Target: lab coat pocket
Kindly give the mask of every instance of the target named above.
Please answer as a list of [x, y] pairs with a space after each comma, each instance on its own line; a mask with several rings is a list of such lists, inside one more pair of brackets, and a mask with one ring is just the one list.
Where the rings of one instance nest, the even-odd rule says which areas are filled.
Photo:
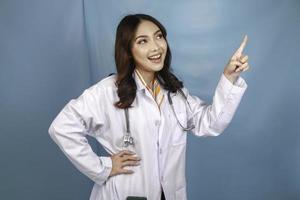
[[174, 132], [172, 134], [172, 145], [177, 145], [186, 144], [186, 133], [181, 126], [183, 126], [185, 129], [187, 125], [187, 117], [185, 112], [182, 112], [177, 114], [178, 122], [176, 119], [176, 126], [179, 128], [174, 129]]

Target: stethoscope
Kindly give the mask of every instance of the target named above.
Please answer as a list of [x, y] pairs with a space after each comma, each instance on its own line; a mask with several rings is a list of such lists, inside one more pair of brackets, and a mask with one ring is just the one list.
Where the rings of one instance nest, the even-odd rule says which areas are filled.
[[[131, 134], [130, 128], [129, 117], [129, 113], [127, 107], [125, 110], [124, 108], [126, 123], [126, 132], [124, 133], [123, 140], [123, 147], [127, 147], [130, 145], [134, 146], [134, 139]], [[176, 113], [175, 110], [171, 96], [170, 91], [168, 91], [168, 101], [170, 105], [177, 122], [184, 131], [189, 131], [195, 128], [195, 126], [193, 122], [193, 119], [191, 124], [190, 126], [188, 122], [187, 124], [188, 124], [186, 127], [182, 125], [182, 124], [178, 118]], [[186, 95], [185, 95], [181, 89], [179, 89], [179, 93], [184, 97], [185, 101], [188, 105], [190, 113], [192, 110]]]

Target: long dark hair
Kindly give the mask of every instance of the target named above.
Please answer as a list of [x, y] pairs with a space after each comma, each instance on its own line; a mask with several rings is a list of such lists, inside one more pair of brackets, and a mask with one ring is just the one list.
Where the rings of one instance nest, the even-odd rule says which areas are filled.
[[[134, 78], [132, 76], [133, 71], [134, 73], [135, 65], [131, 51], [132, 43], [133, 39], [138, 26], [142, 20], [152, 21], [161, 31], [166, 41], [167, 32], [163, 25], [157, 20], [151, 16], [143, 14], [126, 15], [120, 22], [117, 28], [116, 34], [115, 49], [115, 59], [117, 71], [117, 76], [116, 85], [118, 89], [117, 92], [119, 97], [119, 101], [115, 103], [115, 106], [122, 109], [130, 107], [136, 96], [136, 92], [137, 88]], [[168, 45], [163, 67], [156, 75], [160, 85], [165, 89], [171, 92], [176, 92], [183, 87], [183, 83], [173, 74], [170, 66], [171, 62], [171, 53], [170, 49]]]

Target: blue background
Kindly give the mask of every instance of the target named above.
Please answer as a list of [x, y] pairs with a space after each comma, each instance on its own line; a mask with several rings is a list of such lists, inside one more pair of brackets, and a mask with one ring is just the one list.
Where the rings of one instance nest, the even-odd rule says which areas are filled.
[[[173, 55], [172, 67], [192, 94], [196, 95], [207, 101], [211, 101], [213, 92], [225, 65], [246, 33], [249, 39], [245, 52], [250, 58], [251, 70], [243, 74], [248, 84], [248, 89], [231, 124], [221, 136], [212, 138], [199, 138], [189, 135], [187, 150], [187, 167], [188, 197], [192, 200], [204, 199], [219, 200], [274, 200], [278, 199], [293, 200], [300, 199], [300, 104], [300, 70], [299, 65], [300, 1], [294, 0], [280, 1], [270, 0], [258, 1], [216, 0], [164, 1], [154, 0], [150, 1], [136, 0], [119, 1], [89, 0], [29, 0], [25, 1], [9, 0], [0, 0], [0, 122], [1, 128], [0, 151], [2, 155], [0, 161], [0, 199], [21, 199], [25, 200], [40, 199], [47, 200], [88, 199], [93, 183], [87, 178], [75, 169], [50, 138], [47, 131], [52, 120], [70, 99], [78, 97], [84, 89], [97, 82], [115, 70], [113, 53], [116, 26], [123, 16], [130, 13], [144, 13], [152, 15], [161, 21], [168, 30], [168, 39]], [[95, 150], [102, 155], [102, 150], [94, 140], [90, 140]]]

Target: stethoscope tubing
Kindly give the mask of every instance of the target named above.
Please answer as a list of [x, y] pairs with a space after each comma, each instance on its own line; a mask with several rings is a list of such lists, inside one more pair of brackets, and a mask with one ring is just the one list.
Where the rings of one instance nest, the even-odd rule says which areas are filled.
[[[123, 145], [124, 147], [128, 147], [130, 145], [134, 146], [134, 139], [131, 135], [129, 117], [129, 113], [128, 108], [125, 108], [124, 110], [125, 114], [126, 124], [126, 132], [123, 137]], [[169, 90], [167, 95], [169, 104], [170, 105], [174, 115], [177, 121], [181, 128], [185, 131], [189, 131], [195, 128], [195, 126], [193, 123], [189, 128], [188, 126], [186, 127], [182, 125], [182, 124], [178, 118], [177, 114], [176, 114], [175, 110], [171, 96], [170, 92]], [[191, 107], [186, 96], [180, 88], [179, 91], [179, 92], [184, 98], [187, 103], [190, 110], [191, 111], [192, 111]]]

